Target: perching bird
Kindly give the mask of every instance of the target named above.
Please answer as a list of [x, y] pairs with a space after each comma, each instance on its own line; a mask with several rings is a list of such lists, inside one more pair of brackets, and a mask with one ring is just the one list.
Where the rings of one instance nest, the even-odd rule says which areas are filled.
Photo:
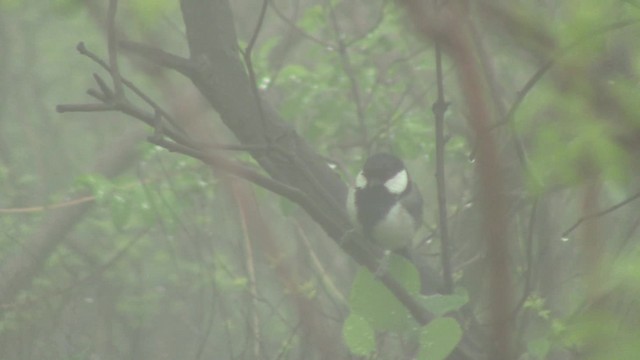
[[415, 234], [422, 224], [423, 202], [422, 197], [417, 187], [412, 181], [403, 161], [394, 155], [387, 153], [377, 153], [367, 159], [362, 170], [357, 175], [354, 188], [350, 190], [347, 202], [348, 213], [354, 226], [376, 245], [385, 250], [403, 250], [410, 246]]

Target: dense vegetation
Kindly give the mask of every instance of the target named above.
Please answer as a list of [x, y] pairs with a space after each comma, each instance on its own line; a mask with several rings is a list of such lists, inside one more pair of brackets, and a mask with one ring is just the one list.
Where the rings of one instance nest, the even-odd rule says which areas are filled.
[[[0, 359], [636, 359], [640, 358], [640, 285], [638, 153], [640, 149], [640, 2], [633, 0], [495, 1], [341, 0], [220, 0], [0, 1]], [[404, 158], [425, 198], [425, 224], [412, 252], [415, 265], [400, 257], [391, 257], [388, 272], [372, 276], [379, 262], [343, 215], [347, 186], [369, 153], [389, 150]]]

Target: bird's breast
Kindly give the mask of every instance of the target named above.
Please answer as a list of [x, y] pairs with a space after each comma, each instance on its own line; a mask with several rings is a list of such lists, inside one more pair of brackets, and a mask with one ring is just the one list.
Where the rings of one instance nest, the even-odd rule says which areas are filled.
[[415, 222], [412, 216], [398, 202], [389, 209], [388, 215], [374, 225], [371, 234], [372, 240], [382, 247], [393, 250], [405, 247], [411, 244], [415, 230]]

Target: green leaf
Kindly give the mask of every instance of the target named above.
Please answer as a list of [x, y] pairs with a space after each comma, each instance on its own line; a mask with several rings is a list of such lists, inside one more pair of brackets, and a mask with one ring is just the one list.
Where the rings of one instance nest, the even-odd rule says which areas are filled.
[[463, 306], [468, 303], [469, 299], [468, 294], [464, 289], [460, 288], [456, 289], [456, 293], [451, 295], [442, 295], [438, 294], [429, 296], [422, 296], [421, 302], [429, 311], [437, 316], [442, 316], [450, 312], [458, 310]]
[[[362, 267], [357, 274], [352, 287], [349, 301], [352, 312], [361, 316], [376, 330], [383, 330], [398, 331], [407, 329], [413, 325], [409, 312], [385, 286], [372, 274]], [[408, 260], [393, 254], [388, 258], [390, 275], [412, 294], [418, 294], [420, 289], [420, 282], [418, 270]]]
[[366, 356], [375, 351], [375, 334], [373, 329], [367, 321], [362, 317], [352, 313], [345, 321], [343, 325], [343, 338], [350, 351], [355, 355], [362, 356]]
[[462, 331], [458, 323], [455, 319], [447, 317], [433, 319], [428, 325], [424, 327], [420, 336], [420, 347], [419, 359], [424, 360], [444, 360], [455, 348], [462, 336]]

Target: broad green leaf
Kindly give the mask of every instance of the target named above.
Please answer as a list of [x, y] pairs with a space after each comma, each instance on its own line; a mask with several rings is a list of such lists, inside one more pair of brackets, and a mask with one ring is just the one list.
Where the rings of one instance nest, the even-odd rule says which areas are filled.
[[423, 296], [421, 302], [429, 311], [437, 316], [443, 316], [450, 312], [458, 310], [463, 306], [468, 303], [469, 299], [467, 292], [463, 289], [458, 289], [455, 294], [449, 295], [441, 295], [439, 294], [427, 296]]
[[424, 327], [420, 336], [420, 346], [419, 360], [444, 360], [456, 347], [462, 336], [462, 331], [458, 323], [455, 319], [447, 317], [433, 319], [428, 325]]
[[375, 335], [374, 330], [366, 320], [362, 317], [352, 313], [345, 321], [343, 325], [343, 338], [350, 351], [354, 354], [360, 356], [366, 356], [375, 351]]
[[[361, 316], [369, 322], [374, 329], [381, 330], [401, 331], [412, 325], [410, 313], [385, 286], [372, 274], [362, 267], [357, 274], [351, 290], [350, 301], [351, 311]], [[418, 270], [407, 260], [397, 255], [391, 255], [388, 260], [388, 270], [393, 278], [403, 286], [411, 293], [418, 294], [420, 289], [420, 282]]]

